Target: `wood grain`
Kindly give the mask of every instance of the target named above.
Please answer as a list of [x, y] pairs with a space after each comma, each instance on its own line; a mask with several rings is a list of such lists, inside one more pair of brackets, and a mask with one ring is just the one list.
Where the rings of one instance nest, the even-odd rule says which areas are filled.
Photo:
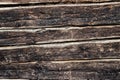
[[39, 69], [39, 71], [35, 70], [37, 71], [33, 70], [11, 70], [5, 71], [7, 70], [1, 70], [0, 78], [2, 79], [4, 77], [11, 79], [22, 79], [20, 78], [24, 79], [28, 79], [26, 80], [31, 79], [40, 79], [40, 80], [44, 79], [47, 80], [45, 79], [50, 80], [56, 79], [59, 80], [72, 80], [70, 79], [75, 80], [77, 80], [82, 79], [80, 80], [88, 79], [99, 80], [104, 79], [102, 80], [107, 79], [113, 80], [111, 79], [115, 80], [119, 80], [120, 76], [120, 72], [102, 71], [104, 72], [99, 73], [101, 72], [97, 73], [98, 72], [90, 72], [74, 71], [60, 71], [62, 72], [58, 71], [47, 71], [43, 72], [45, 71], [41, 72]]
[[[11, 46], [8, 50], [6, 46], [5, 48], [0, 50], [0, 60], [1, 64], [6, 63], [20, 62], [24, 62], [31, 61], [29, 62], [36, 61], [53, 61], [70, 60], [76, 60], [83, 59], [81, 60], [92, 59], [105, 59], [103, 58], [110, 59], [116, 59], [118, 58], [119, 60], [120, 54], [120, 42], [104, 43], [94, 43], [94, 40], [93, 43], [88, 43], [90, 42], [82, 44], [81, 43], [77, 44], [73, 43], [72, 45], [64, 46], [58, 46], [58, 47], [56, 46], [61, 44], [60, 42], [60, 44], [56, 44], [56, 45], [51, 44], [52, 46], [46, 45], [46, 47], [43, 45], [39, 46], [39, 45], [35, 47], [36, 46], [25, 48], [23, 47], [19, 48], [15, 47], [14, 49], [10, 49], [13, 47]], [[66, 45], [64, 44], [62, 44], [62, 45]], [[101, 42], [103, 42], [102, 40]]]
[[65, 61], [59, 62], [43, 62], [23, 63], [19, 63], [19, 64], [17, 63], [5, 65], [0, 66], [0, 70], [2, 74], [0, 74], [2, 76], [10, 78], [21, 78], [38, 79], [69, 79], [67, 80], [72, 79], [95, 79], [99, 80], [104, 79], [114, 79], [116, 80], [120, 78], [119, 69], [120, 71], [120, 62], [119, 58], [118, 60], [114, 59], [116, 60], [112, 60], [108, 59], [110, 60], [91, 60], [81, 61], [63, 62]]
[[3, 5], [8, 4], [23, 4], [34, 3], [47, 4], [48, 3], [49, 4], [53, 4], [58, 3], [56, 4], [61, 3], [84, 3], [97, 2], [116, 2], [114, 1], [119, 2], [119, 0], [0, 0], [0, 4], [2, 5], [5, 4]]
[[0, 79], [19, 79], [42, 80], [119, 80], [120, 78], [120, 0], [0, 0]]
[[[38, 29], [20, 29], [4, 30], [0, 30], [0, 46], [4, 46], [19, 45], [25, 45], [38, 44], [58, 42], [73, 41], [86, 41], [98, 39], [111, 39], [120, 38], [119, 35], [120, 37], [120, 27], [119, 25], [117, 26], [95, 26], [81, 27], [83, 28], [77, 27], [71, 27], [55, 28], [46, 28], [42, 29], [44, 28]], [[104, 34], [105, 33], [107, 34]]]
[[52, 5], [40, 6], [20, 7], [4, 8], [0, 9], [0, 27], [17, 27], [15, 28], [21, 27], [25, 27], [29, 28], [29, 26], [34, 26], [36, 28], [42, 26], [42, 27], [45, 26], [78, 26], [95, 25], [107, 25], [119, 24], [120, 22], [120, 18], [119, 20], [120, 14], [120, 3], [118, 2], [119, 3], [114, 3], [102, 4], [104, 3], [98, 4], [85, 4], [81, 5], [81, 4], [59, 5]]

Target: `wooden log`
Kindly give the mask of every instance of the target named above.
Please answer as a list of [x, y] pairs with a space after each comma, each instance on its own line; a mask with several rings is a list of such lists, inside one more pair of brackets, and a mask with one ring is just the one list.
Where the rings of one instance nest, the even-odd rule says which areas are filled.
[[120, 71], [120, 60], [118, 59], [104, 59], [102, 60], [92, 60], [76, 61], [63, 61], [57, 62], [59, 61], [45, 62], [39, 62], [23, 63], [18, 63], [1, 65], [0, 68], [0, 77], [3, 76], [5, 78], [15, 78], [32, 79], [95, 79], [99, 80], [104, 79], [114, 79], [116, 80], [120, 78], [119, 69]]
[[[58, 71], [49, 71], [43, 72], [31, 70], [26, 71], [28, 70], [1, 70], [0, 73], [0, 79], [6, 78], [13, 79], [13, 78], [16, 79], [43, 79], [47, 80], [45, 79], [49, 80], [47, 79], [51, 80], [55, 79], [59, 80], [63, 79], [62, 80], [66, 79], [64, 80], [77, 79], [82, 79], [80, 80], [87, 79], [95, 79], [99, 80], [100, 79], [105, 79], [103, 78], [98, 77], [101, 76], [96, 72], [86, 72], [72, 71], [60, 71], [62, 72]], [[111, 73], [108, 75], [116, 76], [116, 74], [112, 73]], [[110, 79], [110, 76], [106, 75], [102, 76], [105, 77], [109, 77]], [[118, 77], [116, 78], [114, 79], [116, 79], [120, 78]], [[72, 75], [73, 74], [75, 75]], [[119, 77], [119, 74], [118, 75]]]
[[[0, 79], [17, 79], [46, 80], [103, 80], [119, 80], [120, 78], [120, 20], [120, 4], [119, 0], [23, 0], [1, 0], [0, 3], [0, 61]], [[103, 3], [107, 1], [109, 3]], [[86, 2], [88, 4], [82, 4]]]
[[38, 61], [34, 62], [18, 63], [4, 64], [0, 64], [0, 70], [7, 70], [5, 69], [10, 70], [27, 70], [32, 69], [30, 70], [34, 69], [39, 70], [39, 69], [43, 71], [83, 71], [94, 72], [109, 71], [115, 70], [119, 72], [120, 68], [120, 59], [99, 59], [101, 60], [97, 59], [93, 59], [95, 60], [76, 60], [60, 61], [46, 61], [36, 62]]
[[[120, 37], [120, 27], [119, 25], [117, 26], [94, 26], [88, 27], [90, 26], [81, 28], [79, 27], [70, 27], [66, 28], [68, 27], [58, 28], [52, 28], [36, 29], [20, 29], [4, 30], [0, 30], [0, 46], [4, 46], [19, 45], [26, 45], [37, 44], [50, 43], [57, 42], [74, 41], [84, 41], [98, 39], [111, 39], [120, 38], [119, 35]], [[107, 34], [104, 34], [105, 33]]]
[[20, 7], [4, 8], [0, 9], [0, 27], [12, 27], [16, 28], [21, 27], [25, 27], [29, 28], [29, 26], [34, 26], [34, 28], [42, 27], [47, 26], [78, 26], [95, 25], [107, 25], [119, 24], [120, 22], [120, 18], [119, 20], [120, 14], [120, 4], [119, 2], [117, 3], [109, 3], [103, 4], [105, 3], [97, 4], [73, 4], [65, 5], [67, 4], [59, 5], [48, 5], [40, 6]]
[[79, 80], [79, 79], [83, 80], [88, 79], [99, 80], [104, 79], [102, 80], [106, 79], [110, 79], [119, 80], [120, 76], [120, 72], [104, 72], [104, 71], [100, 73], [96, 72], [88, 72], [72, 71], [48, 71], [44, 72], [32, 70], [27, 70], [29, 71], [25, 70], [1, 70], [0, 77], [1, 79], [5, 78], [12, 79], [28, 79], [26, 80], [31, 79], [38, 79], [42, 80], [44, 79], [51, 80], [56, 79], [54, 80], [58, 79], [56, 80], [62, 80], [66, 79], [64, 80], [71, 80], [69, 79], [77, 80], [75, 79]]
[[0, 49], [0, 60], [1, 64], [6, 63], [20, 62], [35, 61], [54, 61], [58, 60], [56, 61], [65, 60], [76, 60], [83, 59], [81, 60], [92, 59], [103, 59], [107, 58], [111, 59], [115, 59], [120, 57], [120, 41], [115, 40], [115, 42], [110, 41], [106, 40], [107, 41], [102, 40], [104, 41], [94, 41], [83, 43], [85, 42], [79, 42], [75, 43], [75, 42], [55, 44], [51, 44], [50, 46], [50, 44], [40, 45], [26, 46], [22, 46], [16, 47], [18, 46], [2, 47]]

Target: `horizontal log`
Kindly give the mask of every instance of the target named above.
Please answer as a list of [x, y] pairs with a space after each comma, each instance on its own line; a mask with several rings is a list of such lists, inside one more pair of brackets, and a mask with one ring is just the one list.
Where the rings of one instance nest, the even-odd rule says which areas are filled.
[[105, 79], [112, 79], [116, 80], [120, 78], [120, 73], [110, 72], [112, 73], [105, 74], [108, 72], [104, 72], [100, 74], [101, 73], [93, 72], [86, 72], [72, 71], [60, 71], [62, 72], [58, 71], [51, 71], [43, 72], [31, 70], [27, 71], [28, 70], [4, 70], [0, 71], [0, 76], [1, 74], [0, 78], [3, 79], [3, 78], [16, 79], [21, 79], [19, 78], [26, 79], [43, 79], [47, 80], [45, 79], [49, 80], [47, 79], [52, 80], [50, 79], [54, 80], [52, 79], [62, 80], [60, 79], [64, 80], [63, 79], [67, 80], [74, 79], [72, 80], [76, 79], [74, 80], [78, 79], [77, 80], [81, 79], [79, 80], [90, 79], [98, 80]]
[[95, 2], [116, 2], [114, 1], [118, 2], [120, 0], [0, 0], [0, 5], [11, 4], [22, 4], [35, 3], [39, 3], [43, 4], [46, 3], [44, 4], [50, 3], [48, 4], [52, 3], [50, 4], [61, 3], [82, 3]]
[[0, 68], [0, 77], [9, 78], [30, 78], [34, 79], [38, 78], [47, 79], [67, 79], [75, 79], [79, 78], [84, 79], [98, 79], [96, 80], [103, 79], [116, 79], [120, 78], [119, 71], [120, 73], [120, 60], [118, 59], [105, 59], [101, 60], [88, 60], [72, 61], [59, 61], [61, 62], [55, 61], [41, 62], [21, 63], [17, 63], [1, 65]]
[[120, 22], [120, 3], [118, 2], [116, 3], [109, 3], [103, 4], [105, 3], [91, 4], [71, 4], [65, 5], [67, 4], [55, 5], [50, 5], [38, 6], [20, 7], [4, 8], [0, 8], [0, 27], [12, 27], [16, 28], [21, 27], [25, 27], [29, 28], [29, 26], [34, 26], [34, 28], [37, 28], [39, 26], [43, 27], [46, 26], [72, 26], [70, 25], [77, 26], [95, 25], [119, 24]]
[[83, 71], [94, 72], [109, 71], [115, 70], [119, 72], [120, 68], [120, 59], [94, 59], [92, 60], [76, 60], [60, 61], [43, 61], [37, 62], [39, 61], [32, 62], [18, 63], [4, 64], [0, 64], [0, 70], [27, 70], [31, 69], [38, 70], [40, 69], [42, 71]]
[[63, 72], [55, 71], [50, 71], [44, 72], [32, 70], [1, 70], [0, 73], [0, 78], [4, 79], [2, 78], [15, 79], [50, 79], [48, 80], [55, 79], [70, 79], [70, 72], [68, 71], [61, 71]]
[[107, 38], [109, 39], [116, 38], [120, 37], [120, 26], [97, 26], [99, 27], [94, 26], [90, 27], [89, 26], [87, 27], [82, 27], [84, 28], [76, 27], [70, 27], [66, 28], [68, 27], [60, 28], [52, 28], [36, 29], [30, 29], [32, 30], [26, 29], [20, 29], [4, 30], [0, 30], [0, 46], [4, 46], [17, 45], [24, 45], [39, 44], [55, 42], [72, 41], [81, 41], [86, 40], [103, 39], [107, 39]]
[[54, 80], [52, 79], [62, 80], [60, 79], [64, 80], [63, 79], [67, 80], [74, 79], [72, 80], [76, 79], [74, 80], [78, 79], [76, 80], [82, 79], [80, 80], [90, 79], [97, 80], [106, 79], [110, 79], [119, 80], [120, 76], [120, 72], [113, 72], [115, 71], [111, 72], [104, 72], [104, 71], [100, 73], [94, 72], [89, 72], [73, 71], [44, 71], [46, 72], [42, 71], [44, 72], [32, 70], [1, 70], [0, 73], [0, 77], [1, 79], [5, 78], [14, 79], [47, 79], [52, 80], [50, 79]]
[[[9, 48], [5, 47], [4, 50], [1, 46], [0, 53], [0, 61], [2, 64], [5, 63], [21, 62], [34, 61], [54, 61], [58, 60], [56, 61], [63, 60], [71, 60], [88, 59], [95, 59], [114, 58], [112, 59], [119, 58], [120, 56], [120, 41], [116, 42], [110, 42], [107, 40], [106, 42], [108, 43], [102, 43], [100, 42], [105, 42], [103, 41], [99, 42], [101, 43], [97, 43], [96, 44], [94, 40], [91, 44], [90, 42], [84, 43], [79, 43], [77, 44], [73, 42], [72, 44], [68, 45], [69, 43], [65, 44], [66, 43], [60, 44], [62, 43], [58, 44], [51, 44], [51, 47], [48, 43], [48, 45], [39, 45], [28, 47], [21, 46], [21, 48], [16, 46], [13, 48], [11, 45]], [[68, 46], [65, 46], [63, 45], [67, 45]]]
[[[108, 79], [112, 80], [116, 80], [120, 79], [120, 58], [119, 60], [120, 52], [120, 26], [100, 26], [98, 27], [94, 25], [111, 25], [120, 23], [120, 2], [116, 3], [84, 4], [71, 5], [73, 4], [66, 5], [64, 4], [54, 5], [34, 6], [24, 7], [0, 8], [0, 65], [0, 79], [7, 78], [11, 78], [19, 79], [17, 78], [30, 79], [59, 79], [64, 80], [62, 79], [77, 80], [81, 79], [103, 80]], [[16, 4], [32, 3], [31, 1], [11, 1]], [[60, 2], [54, 2], [54, 3], [73, 3], [68, 0], [60, 0]], [[92, 0], [92, 2], [103, 2], [109, 0], [102, 0], [96, 1]], [[47, 4], [48, 3], [53, 3], [52, 1], [48, 0]], [[45, 1], [41, 0], [41, 3], [46, 3]], [[29, 30], [31, 26], [35, 29]], [[55, 28], [46, 28], [51, 26]], [[63, 26], [74, 26], [72, 27], [65, 27]], [[58, 28], [62, 26], [65, 28]], [[11, 27], [14, 29], [7, 29]], [[3, 27], [7, 27], [4, 30]], [[75, 3], [80, 3], [76, 2], [72, 1]], [[90, 0], [86, 2], [91, 2]], [[91, 27], [87, 26], [90, 25]], [[27, 29], [20, 29], [25, 28]]]

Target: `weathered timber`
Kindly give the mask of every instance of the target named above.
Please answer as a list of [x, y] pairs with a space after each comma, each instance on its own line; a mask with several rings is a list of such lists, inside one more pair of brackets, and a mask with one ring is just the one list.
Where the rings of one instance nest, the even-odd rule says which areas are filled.
[[11, 79], [22, 79], [20, 78], [25, 79], [38, 79], [43, 80], [43, 79], [47, 80], [45, 79], [50, 80], [55, 80], [53, 79], [57, 80], [55, 79], [60, 80], [72, 80], [70, 79], [75, 80], [83, 80], [87, 79], [98, 80], [104, 79], [102, 80], [106, 79], [119, 80], [120, 76], [120, 73], [118, 72], [103, 72], [99, 73], [95, 72], [88, 72], [72, 71], [61, 71], [63, 72], [57, 71], [51, 71], [43, 72], [39, 71], [27, 70], [29, 71], [25, 70], [27, 71], [23, 70], [18, 70], [14, 71], [16, 70], [12, 70], [4, 71], [2, 69], [1, 74], [2, 72], [2, 77], [0, 77], [0, 78], [4, 78], [5, 77]]
[[1, 74], [0, 72], [0, 77], [13, 78], [20, 78], [37, 79], [93, 79], [98, 80], [105, 79], [116, 80], [120, 78], [120, 73], [119, 75], [120, 69], [120, 60], [118, 59], [112, 60], [110, 59], [106, 60], [108, 59], [103, 60], [105, 59], [101, 60], [87, 60], [81, 61], [83, 60], [77, 61], [66, 61], [56, 62], [52, 61], [44, 62], [46, 61], [42, 62], [22, 63], [17, 63], [1, 65], [0, 68]]
[[[7, 48], [6, 46], [3, 50], [3, 48], [1, 48], [0, 53], [0, 62], [1, 64], [6, 63], [20, 62], [35, 61], [54, 61], [58, 60], [56, 61], [65, 60], [75, 60], [84, 59], [82, 60], [91, 59], [101, 59], [108, 58], [115, 59], [120, 57], [120, 42], [115, 42], [109, 43], [109, 40], [108, 43], [95, 43], [93, 40], [93, 43], [85, 43], [81, 44], [83, 43], [75, 44], [73, 43], [72, 45], [64, 46], [58, 46], [58, 47], [56, 46], [61, 44], [57, 44], [53, 46], [46, 45], [46, 47], [43, 45], [39, 46], [41, 45], [35, 46], [37, 47], [33, 46], [24, 48], [24, 46], [20, 48], [14, 47], [14, 49], [12, 49], [12, 46], [7, 49]], [[61, 45], [65, 45], [64, 43]], [[101, 42], [103, 42], [102, 40]]]
[[98, 39], [109, 39], [120, 38], [119, 35], [120, 37], [120, 27], [119, 25], [117, 26], [94, 26], [88, 27], [90, 26], [81, 28], [79, 27], [70, 27], [56, 28], [52, 28], [36, 29], [20, 29], [4, 30], [0, 30], [0, 46], [4, 46], [17, 45], [22, 45], [39, 44], [55, 42], [59, 42], [72, 41], [84, 41]]
[[0, 79], [20, 79], [43, 80], [119, 80], [120, 78], [120, 0], [0, 0]]
[[0, 27], [25, 27], [29, 28], [29, 26], [35, 26], [33, 27], [37, 28], [37, 26], [68, 26], [77, 26], [94, 25], [100, 25], [120, 24], [120, 4], [119, 2], [117, 3], [112, 3], [102, 4], [104, 3], [98, 4], [73, 4], [65, 5], [67, 4], [59, 5], [49, 5], [39, 6], [21, 7], [3, 8], [0, 9]]
[[49, 3], [47, 4], [52, 4], [65, 3], [83, 3], [96, 2], [119, 2], [119, 0], [0, 0], [0, 5], [3, 5], [8, 4], [6, 5], [13, 4], [23, 4], [34, 3], [35, 4], [36, 3], [45, 4]]
[[106, 71], [101, 72], [103, 71], [99, 72], [101, 73], [97, 72], [90, 72], [74, 71], [43, 71], [37, 70], [39, 71], [35, 70], [1, 70], [0, 73], [1, 71], [0, 75], [0, 79], [6, 78], [11, 79], [31, 79], [29, 80], [37, 79], [44, 80], [42, 79], [47, 80], [57, 80], [55, 79], [60, 80], [83, 80], [87, 79], [98, 80], [106, 79], [115, 80], [119, 80], [120, 76], [120, 72], [114, 71], [116, 72]]
[[115, 70], [119, 71], [120, 69], [120, 59], [95, 59], [91, 60], [76, 60], [60, 61], [43, 61], [37, 62], [39, 61], [33, 62], [18, 63], [4, 64], [0, 64], [0, 70], [7, 70], [5, 69], [12, 70], [17, 70], [15, 69], [20, 70], [24, 70], [35, 69], [39, 70], [38, 69], [45, 71], [77, 71], [75, 70], [80, 71], [86, 71], [93, 72], [106, 71]]

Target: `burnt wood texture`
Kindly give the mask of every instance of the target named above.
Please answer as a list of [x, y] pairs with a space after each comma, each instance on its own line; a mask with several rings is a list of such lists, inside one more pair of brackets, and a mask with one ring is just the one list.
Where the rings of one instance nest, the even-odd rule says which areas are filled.
[[0, 79], [20, 79], [41, 80], [120, 80], [120, 0], [0, 0]]

